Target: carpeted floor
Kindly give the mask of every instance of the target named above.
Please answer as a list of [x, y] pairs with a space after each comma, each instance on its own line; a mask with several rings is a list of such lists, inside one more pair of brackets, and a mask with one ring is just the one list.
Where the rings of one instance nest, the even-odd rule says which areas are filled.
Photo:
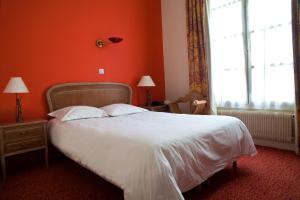
[[[300, 200], [300, 157], [298, 157], [292, 152], [277, 150], [270, 148], [258, 147], [258, 155], [254, 157], [244, 157], [238, 161], [238, 169], [235, 170], [230, 168], [223, 170], [212, 177], [209, 185], [206, 184], [201, 187], [198, 187], [184, 194], [185, 198], [189, 200], [210, 199], [218, 199], [259, 200], [263, 199], [280, 200], [291, 199]], [[47, 170], [41, 163], [29, 166], [18, 165], [10, 168], [16, 168], [10, 170], [6, 181], [0, 183], [0, 199], [9, 200], [15, 200], [19, 199], [28, 200], [69, 200], [84, 199], [88, 200], [101, 199], [110, 199], [112, 200], [123, 199], [123, 192], [115, 186], [109, 183], [68, 159], [61, 159], [51, 163], [50, 167]]]

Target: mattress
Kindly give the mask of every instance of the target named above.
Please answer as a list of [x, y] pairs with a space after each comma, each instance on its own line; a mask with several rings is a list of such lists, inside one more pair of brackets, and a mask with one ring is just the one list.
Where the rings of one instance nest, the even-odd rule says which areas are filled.
[[252, 156], [256, 154], [256, 149], [250, 134], [245, 125], [237, 118], [225, 116], [176, 114], [149, 111], [125, 116], [86, 119], [63, 122], [56, 119], [51, 119], [48, 125], [51, 142], [68, 157], [124, 190], [124, 199], [129, 200], [165, 200], [184, 199], [182, 192], [188, 191], [228, 165], [242, 155], [248, 155]]

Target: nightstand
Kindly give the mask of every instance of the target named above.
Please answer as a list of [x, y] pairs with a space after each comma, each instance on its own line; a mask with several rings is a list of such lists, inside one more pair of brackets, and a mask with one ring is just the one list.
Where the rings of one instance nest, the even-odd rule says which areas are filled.
[[6, 157], [24, 153], [43, 149], [45, 152], [45, 163], [48, 168], [48, 153], [46, 123], [47, 125], [47, 120], [37, 120], [35, 121], [31, 121], [18, 123], [6, 124], [0, 125], [0, 151], [1, 163], [3, 178], [4, 180], [6, 177]]
[[169, 112], [169, 107], [166, 105], [161, 105], [157, 106], [144, 106], [142, 107], [151, 111], [162, 112]]

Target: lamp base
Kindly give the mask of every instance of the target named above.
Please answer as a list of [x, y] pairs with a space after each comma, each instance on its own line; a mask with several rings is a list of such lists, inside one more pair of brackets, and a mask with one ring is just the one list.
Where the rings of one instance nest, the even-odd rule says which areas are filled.
[[17, 95], [19, 94], [16, 94], [16, 122], [19, 123], [25, 121], [23, 120], [22, 111], [21, 98]]
[[150, 93], [150, 89], [147, 89], [146, 92], [146, 106], [151, 106], [152, 104], [152, 98]]

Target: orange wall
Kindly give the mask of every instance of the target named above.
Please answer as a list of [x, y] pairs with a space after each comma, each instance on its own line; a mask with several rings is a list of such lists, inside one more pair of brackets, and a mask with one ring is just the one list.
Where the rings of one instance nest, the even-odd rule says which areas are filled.
[[[32, 119], [40, 117], [46, 117], [47, 109], [45, 98], [45, 91], [50, 85], [66, 82], [95, 81], [107, 81], [129, 83], [133, 88], [133, 104], [143, 104], [142, 91], [135, 86], [142, 74], [150, 74], [157, 85], [153, 90], [153, 98], [157, 100], [164, 100], [164, 81], [160, 0], [0, 0], [0, 91], [0, 122], [13, 121], [15, 117], [15, 95], [2, 93], [10, 77], [15, 76], [22, 76], [31, 93], [22, 95], [23, 110], [25, 119]], [[95, 46], [95, 40], [109, 37], [118, 36], [124, 38], [123, 42], [100, 49]], [[105, 70], [105, 75], [98, 75], [98, 69], [101, 65]]]

